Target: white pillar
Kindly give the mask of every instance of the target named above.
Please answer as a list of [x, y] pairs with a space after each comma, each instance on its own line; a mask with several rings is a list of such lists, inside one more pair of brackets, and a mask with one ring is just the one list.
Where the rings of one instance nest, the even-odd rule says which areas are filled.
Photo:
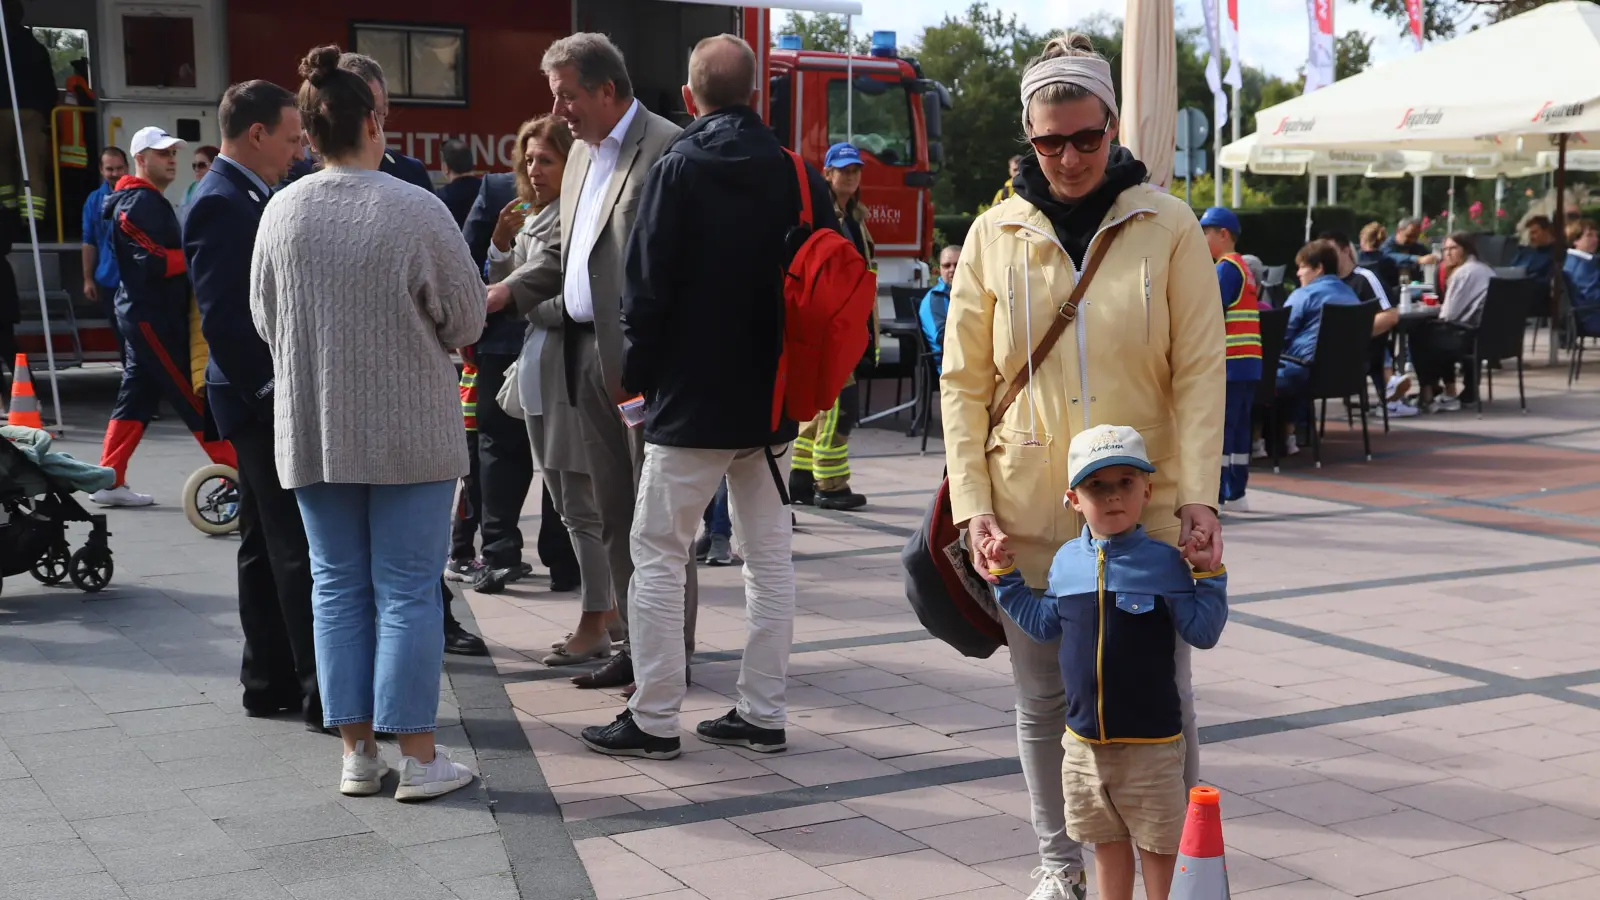
[[1412, 213], [1413, 217], [1420, 218], [1423, 214], [1423, 192], [1422, 175], [1414, 175]]
[[1318, 176], [1312, 174], [1309, 178], [1309, 190], [1307, 210], [1305, 224], [1305, 241], [1310, 243], [1313, 233], [1313, 210], [1317, 207], [1318, 189]]
[[846, 93], [847, 105], [846, 134], [845, 141], [854, 145], [853, 117], [853, 96], [854, 92], [853, 61], [854, 57], [852, 45], [853, 29], [853, 19], [852, 15], [845, 15], [846, 28], [845, 43], [845, 52], [847, 56], [847, 66]]
[[1327, 205], [1337, 205], [1338, 201], [1337, 196], [1337, 175], [1328, 175], [1328, 186]]
[[[1240, 132], [1241, 110], [1239, 102], [1239, 89], [1236, 85], [1232, 90], [1232, 109], [1233, 113], [1231, 119], [1232, 141], [1237, 142], [1240, 138]], [[1236, 168], [1232, 172], [1232, 208], [1237, 209], [1242, 205], [1241, 170]]]

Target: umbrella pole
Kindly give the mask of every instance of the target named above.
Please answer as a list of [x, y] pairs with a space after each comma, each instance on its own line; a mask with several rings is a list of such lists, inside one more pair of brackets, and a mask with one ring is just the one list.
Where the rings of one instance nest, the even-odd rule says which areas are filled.
[[1318, 176], [1312, 173], [1309, 177], [1308, 202], [1305, 224], [1305, 240], [1308, 244], [1312, 240], [1313, 228], [1313, 212], [1317, 204], [1318, 190]]
[[1418, 174], [1414, 175], [1413, 192], [1412, 213], [1413, 217], [1420, 218], [1423, 214], [1423, 190], [1422, 175]]
[[31, 180], [20, 118], [20, 112], [16, 89], [12, 57], [9, 44], [9, 29], [3, 17], [0, 17], [0, 44], [3, 48], [10, 95], [10, 107], [12, 112], [23, 183], [24, 217], [28, 223], [31, 249], [41, 313], [41, 324], [47, 364], [49, 371], [55, 416], [55, 431], [59, 435], [63, 429], [59, 391], [47, 299], [42, 272], [42, 260], [40, 252], [37, 221], [32, 214], [34, 207]]
[[[1231, 117], [1232, 141], [1236, 142], [1240, 140], [1241, 116], [1239, 102], [1239, 88], [1236, 84], [1232, 89], [1232, 109], [1233, 113]], [[1231, 199], [1233, 208], [1237, 210], [1242, 205], [1241, 186], [1241, 169], [1235, 168], [1232, 172]], [[1217, 154], [1220, 164], [1220, 147]]]
[[1549, 312], [1551, 331], [1548, 362], [1553, 366], [1557, 361], [1557, 346], [1559, 342], [1555, 337], [1560, 321], [1561, 300], [1564, 280], [1562, 276], [1566, 246], [1565, 235], [1565, 197], [1567, 152], [1569, 134], [1561, 133], [1558, 139], [1558, 164], [1554, 177], [1556, 195], [1555, 214], [1555, 254], [1552, 266], [1553, 276], [1550, 280], [1550, 303]]

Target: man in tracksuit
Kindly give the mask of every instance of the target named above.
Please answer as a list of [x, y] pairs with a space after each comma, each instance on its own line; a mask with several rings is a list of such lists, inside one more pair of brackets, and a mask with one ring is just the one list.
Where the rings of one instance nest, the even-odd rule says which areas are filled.
[[184, 143], [157, 127], [145, 127], [135, 134], [130, 146], [137, 174], [120, 179], [105, 205], [105, 216], [115, 228], [114, 241], [121, 281], [114, 304], [126, 347], [122, 383], [105, 437], [100, 464], [116, 471], [115, 486], [92, 495], [94, 502], [104, 506], [148, 506], [153, 498], [133, 491], [126, 485], [126, 468], [162, 398], [166, 398], [214, 462], [236, 468], [234, 449], [225, 441], [206, 441], [203, 402], [195, 387], [191, 357], [191, 291], [179, 222], [163, 191], [175, 179], [178, 150]]

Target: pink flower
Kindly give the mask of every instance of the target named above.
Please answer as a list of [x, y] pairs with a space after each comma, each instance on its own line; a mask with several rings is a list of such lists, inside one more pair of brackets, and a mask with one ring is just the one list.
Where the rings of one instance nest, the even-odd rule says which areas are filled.
[[1424, 216], [1422, 220], [1422, 228], [1425, 230], [1431, 227], [1433, 221], [1430, 217]]
[[1496, 210], [1496, 214], [1497, 218], [1505, 218], [1507, 215], [1506, 209], [1500, 208]]

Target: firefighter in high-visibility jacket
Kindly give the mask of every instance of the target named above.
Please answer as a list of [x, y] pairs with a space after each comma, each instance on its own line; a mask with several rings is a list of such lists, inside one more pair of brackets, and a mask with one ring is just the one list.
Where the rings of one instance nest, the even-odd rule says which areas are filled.
[[[9, 87], [5, 85], [5, 71], [0, 68], [0, 89], [14, 89], [17, 107], [15, 120], [10, 104], [0, 104], [0, 207], [17, 211], [41, 225], [45, 219], [52, 180], [53, 163], [50, 152], [50, 116], [57, 99], [54, 71], [48, 51], [22, 22], [22, 3], [8, 0], [3, 5], [13, 81]], [[25, 185], [23, 169], [25, 160], [28, 172]], [[20, 129], [22, 141], [20, 148], [16, 140]]]
[[62, 170], [83, 170], [89, 167], [89, 148], [84, 114], [80, 108], [92, 108], [97, 99], [87, 80], [87, 60], [79, 58], [72, 63], [74, 73], [66, 79], [64, 104], [56, 113], [57, 161]]
[[1248, 512], [1246, 494], [1252, 450], [1251, 412], [1259, 381], [1263, 376], [1257, 280], [1247, 262], [1235, 250], [1241, 226], [1235, 213], [1226, 208], [1212, 207], [1205, 212], [1200, 221], [1216, 265], [1225, 316], [1227, 386], [1221, 486], [1219, 502], [1238, 512]]

